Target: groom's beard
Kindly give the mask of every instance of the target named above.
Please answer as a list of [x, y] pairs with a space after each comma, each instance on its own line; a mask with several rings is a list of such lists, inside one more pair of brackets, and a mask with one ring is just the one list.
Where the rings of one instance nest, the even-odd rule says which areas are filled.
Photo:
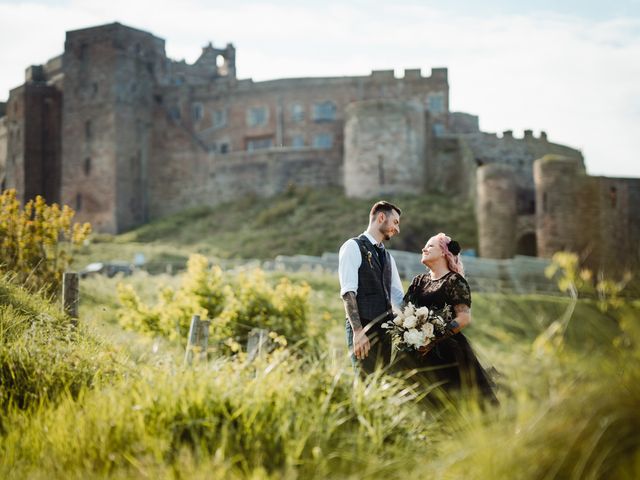
[[393, 235], [394, 230], [393, 227], [390, 228], [383, 225], [379, 230], [383, 238], [383, 241], [388, 241]]

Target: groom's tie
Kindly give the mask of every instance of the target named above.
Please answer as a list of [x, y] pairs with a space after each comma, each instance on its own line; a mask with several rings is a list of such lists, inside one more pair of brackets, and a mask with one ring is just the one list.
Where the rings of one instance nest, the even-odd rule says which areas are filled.
[[382, 268], [384, 268], [385, 258], [386, 257], [385, 252], [384, 246], [381, 244], [379, 245], [374, 245], [375, 248], [377, 252], [380, 263]]

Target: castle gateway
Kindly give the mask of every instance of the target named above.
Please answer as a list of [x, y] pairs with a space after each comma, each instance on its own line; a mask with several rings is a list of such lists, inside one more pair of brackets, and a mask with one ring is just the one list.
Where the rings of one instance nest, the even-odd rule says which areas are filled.
[[24, 84], [10, 91], [8, 102], [0, 104], [0, 177], [2, 189], [15, 188], [23, 201], [41, 193], [49, 202], [65, 203], [76, 209], [78, 220], [91, 222], [96, 231], [117, 233], [191, 206], [219, 204], [249, 193], [267, 197], [282, 191], [290, 185], [342, 187], [348, 196], [374, 197], [402, 192], [443, 192], [476, 202], [481, 256], [506, 259], [516, 254], [548, 256], [560, 248], [583, 252], [593, 266], [617, 264], [626, 257], [609, 252], [629, 251], [636, 261], [640, 256], [640, 208], [640, 180], [588, 177], [580, 151], [548, 141], [545, 132], [536, 137], [531, 130], [518, 139], [508, 131], [499, 136], [479, 131], [478, 116], [450, 111], [447, 68], [433, 68], [429, 76], [423, 76], [420, 69], [407, 69], [399, 79], [392, 71], [373, 71], [369, 76], [284, 79], [260, 82], [236, 78], [235, 49], [231, 43], [220, 49], [208, 44], [194, 65], [167, 59], [164, 40], [145, 32], [116, 23], [67, 32], [63, 53], [42, 65], [28, 67]]

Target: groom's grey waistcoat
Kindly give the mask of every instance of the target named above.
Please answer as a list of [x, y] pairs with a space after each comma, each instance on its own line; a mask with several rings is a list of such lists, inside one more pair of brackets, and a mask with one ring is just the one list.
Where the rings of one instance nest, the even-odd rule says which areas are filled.
[[[359, 312], [363, 326], [383, 313], [391, 308], [390, 296], [391, 276], [391, 262], [389, 253], [384, 249], [385, 260], [382, 266], [375, 247], [371, 243], [365, 235], [362, 235], [354, 239], [359, 246], [362, 258], [362, 262], [358, 271], [358, 289], [356, 297]], [[383, 319], [377, 323], [380, 325]]]

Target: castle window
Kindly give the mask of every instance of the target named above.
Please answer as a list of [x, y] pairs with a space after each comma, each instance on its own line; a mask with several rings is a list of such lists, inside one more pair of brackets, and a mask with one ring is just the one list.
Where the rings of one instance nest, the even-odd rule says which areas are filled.
[[194, 122], [196, 122], [200, 121], [203, 117], [203, 107], [201, 103], [194, 103], [192, 106], [192, 118]]
[[85, 139], [86, 141], [90, 141], [92, 138], [92, 124], [91, 120], [87, 120], [85, 123]]
[[219, 68], [224, 66], [225, 64], [225, 59], [223, 55], [217, 55], [216, 60], [216, 66], [219, 67]]
[[617, 204], [617, 189], [614, 185], [610, 187], [609, 196], [612, 209], [613, 208], [615, 208]]
[[444, 125], [441, 123], [434, 123], [432, 128], [433, 134], [434, 136], [439, 137], [444, 135], [445, 131]]
[[271, 137], [263, 137], [259, 138], [251, 138], [246, 140], [246, 151], [253, 151], [263, 149], [271, 148], [273, 144], [273, 141]]
[[181, 116], [179, 107], [177, 106], [172, 106], [171, 108], [170, 106], [169, 113], [170, 117], [174, 120], [180, 120]]
[[81, 62], [83, 62], [87, 60], [88, 52], [88, 45], [86, 44], [81, 44], [78, 51], [78, 57]]
[[545, 191], [543, 194], [543, 202], [542, 209], [544, 213], [548, 213], [548, 199], [547, 194]]
[[336, 107], [334, 103], [329, 101], [314, 103], [313, 117], [316, 122], [330, 121], [334, 121], [336, 117]]
[[250, 127], [262, 126], [267, 124], [268, 116], [268, 109], [264, 106], [259, 107], [252, 107], [247, 110], [247, 125]]
[[227, 113], [226, 109], [221, 109], [223, 110], [215, 110], [213, 113], [213, 128], [217, 128], [216, 129], [225, 127], [227, 124]]
[[304, 106], [301, 104], [295, 104], [291, 105], [291, 118], [292, 122], [300, 122], [304, 120]]
[[333, 135], [330, 133], [321, 133], [314, 136], [313, 142], [313, 147], [315, 148], [330, 149], [333, 145]]
[[229, 144], [227, 143], [220, 143], [219, 146], [219, 150], [221, 154], [227, 154], [229, 151]]
[[304, 147], [304, 136], [300, 134], [292, 135], [292, 139], [291, 146], [294, 148], [300, 148]]
[[430, 94], [427, 98], [427, 102], [428, 110], [433, 113], [443, 113], [445, 109], [444, 98], [444, 93], [436, 93], [434, 94]]
[[82, 206], [82, 196], [79, 192], [76, 196], [76, 206], [75, 210], [78, 212], [81, 210]]
[[91, 169], [91, 159], [90, 157], [86, 157], [84, 160], [83, 167], [84, 174], [87, 176], [90, 175]]

